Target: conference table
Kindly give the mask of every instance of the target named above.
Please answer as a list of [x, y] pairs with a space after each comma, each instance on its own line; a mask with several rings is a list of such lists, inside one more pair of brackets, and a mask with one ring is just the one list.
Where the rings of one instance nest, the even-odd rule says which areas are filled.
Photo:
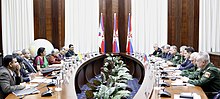
[[[134, 77], [138, 79], [138, 83], [140, 84], [140, 88], [139, 89], [133, 98], [136, 99], [174, 99], [174, 94], [179, 94], [183, 92], [194, 93], [196, 93], [201, 96], [202, 99], [207, 99], [207, 97], [201, 88], [202, 87], [196, 86], [174, 86], [166, 87], [165, 90], [170, 92], [171, 94], [171, 98], [162, 97], [161, 98], [159, 94], [158, 96], [159, 90], [154, 87], [158, 86], [156, 85], [155, 66], [150, 66], [153, 64], [150, 64], [144, 60], [144, 54], [134, 54], [118, 53], [114, 55], [121, 56], [124, 60], [125, 62], [129, 67], [130, 72], [133, 76]], [[38, 87], [40, 92], [36, 94], [28, 95], [17, 97], [13, 94], [12, 93], [7, 96], [6, 99], [15, 99], [19, 98], [28, 99], [77, 99], [77, 93], [81, 92], [80, 88], [82, 85], [87, 83], [87, 80], [96, 75], [101, 71], [96, 68], [100, 69], [99, 65], [96, 64], [98, 64], [103, 65], [103, 61], [106, 56], [105, 54], [99, 54], [97, 55], [93, 55], [92, 57], [86, 58], [78, 63], [74, 63], [71, 68], [71, 69], [68, 73], [68, 78], [69, 76], [68, 82], [64, 81], [61, 85], [62, 90], [60, 91], [55, 91], [56, 86], [48, 87], [53, 91], [52, 96], [45, 97], [41, 97], [41, 93], [42, 93], [48, 90], [48, 88], [44, 86], [48, 85], [45, 83], [39, 85]], [[58, 65], [62, 66], [61, 64], [57, 64], [54, 66], [58, 66]], [[170, 79], [167, 82], [171, 83]], [[30, 84], [36, 84], [34, 83], [27, 83]], [[90, 72], [86, 71], [90, 69]], [[97, 66], [99, 67], [94, 67]]]

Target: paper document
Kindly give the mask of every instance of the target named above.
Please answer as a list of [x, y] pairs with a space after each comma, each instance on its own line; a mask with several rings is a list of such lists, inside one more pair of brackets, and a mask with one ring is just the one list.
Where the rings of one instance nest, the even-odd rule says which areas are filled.
[[37, 83], [41, 83], [43, 82], [47, 83], [52, 82], [52, 79], [41, 78], [39, 79], [40, 78], [36, 78], [32, 80], [29, 82], [34, 83], [34, 82]]
[[35, 88], [26, 88], [28, 89], [18, 90], [17, 90], [13, 92], [12, 93], [17, 96], [21, 96], [33, 94], [39, 93], [39, 90]]

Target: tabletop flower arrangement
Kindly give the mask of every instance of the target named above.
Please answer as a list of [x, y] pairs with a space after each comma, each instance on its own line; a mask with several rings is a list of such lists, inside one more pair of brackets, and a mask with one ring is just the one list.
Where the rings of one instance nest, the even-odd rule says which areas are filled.
[[128, 68], [127, 68], [125, 63], [122, 60], [120, 56], [113, 56], [113, 54], [106, 54], [107, 58], [106, 57], [104, 61], [104, 65], [101, 69], [101, 79], [99, 80], [93, 80], [93, 82], [87, 84], [90, 89], [85, 92], [87, 98], [107, 99], [125, 99], [129, 97], [132, 90], [133, 89], [129, 88], [128, 83], [127, 85], [128, 80], [132, 80], [132, 76], [129, 72]]

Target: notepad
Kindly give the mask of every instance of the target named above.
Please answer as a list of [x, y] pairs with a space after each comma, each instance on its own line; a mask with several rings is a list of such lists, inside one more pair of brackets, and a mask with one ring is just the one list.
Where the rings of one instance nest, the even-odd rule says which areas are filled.
[[39, 90], [35, 88], [26, 88], [28, 89], [18, 90], [17, 90], [13, 92], [12, 93], [17, 96], [21, 96], [33, 94], [39, 93]]
[[36, 78], [30, 81], [32, 84], [32, 82], [35, 83], [43, 83], [41, 82], [47, 83], [52, 82], [52, 79], [41, 78], [39, 79], [40, 78]]
[[172, 82], [171, 85], [174, 86], [186, 86], [186, 83], [179, 82], [175, 81], [176, 82]]
[[191, 93], [180, 93], [180, 98], [182, 98], [193, 99], [193, 94]]

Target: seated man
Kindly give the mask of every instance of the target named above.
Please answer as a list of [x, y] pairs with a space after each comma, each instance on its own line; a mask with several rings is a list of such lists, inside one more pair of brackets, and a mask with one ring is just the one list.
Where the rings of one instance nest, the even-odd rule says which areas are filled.
[[23, 63], [24, 59], [20, 56], [16, 56], [17, 61], [19, 64], [21, 68], [20, 71], [20, 73], [22, 77], [24, 82], [29, 82], [31, 79], [31, 77], [34, 77], [34, 73], [29, 73], [26, 67]]
[[209, 54], [205, 52], [200, 52], [197, 57], [196, 60], [196, 65], [197, 65], [199, 69], [200, 67], [199, 75], [195, 75], [193, 79], [193, 77], [190, 79], [186, 77], [184, 77], [181, 79], [185, 82], [187, 82], [194, 85], [199, 86], [201, 87], [208, 97], [209, 99], [213, 99], [213, 98], [215, 94], [212, 93], [214, 92], [218, 92], [220, 89], [220, 72], [218, 68], [216, 67], [211, 63], [210, 62]]
[[68, 51], [65, 55], [67, 57], [71, 57], [76, 54], [74, 52], [74, 47], [71, 43], [69, 46], [69, 50]]
[[189, 61], [190, 59], [191, 63], [190, 65], [192, 65], [192, 68], [185, 70], [184, 69], [180, 75], [183, 76], [189, 77], [190, 76], [194, 74], [198, 68], [197, 69], [196, 62], [196, 57], [198, 56], [198, 52], [193, 52], [190, 56]]
[[16, 50], [12, 52], [12, 55], [15, 56], [19, 56], [23, 57], [22, 51], [20, 50]]
[[60, 64], [61, 63], [61, 59], [59, 59], [58, 54], [59, 54], [59, 50], [58, 49], [54, 49], [51, 53], [51, 55], [49, 55], [48, 59], [49, 65], [54, 64]]
[[20, 66], [17, 61], [17, 59], [13, 56], [11, 55], [7, 55], [3, 58], [3, 62], [4, 66], [1, 66], [0, 69], [0, 98], [2, 99], [2, 98], [4, 99], [7, 95], [16, 90], [20, 90], [25, 88], [26, 87], [22, 85], [18, 85], [22, 82], [22, 78], [20, 74]]
[[170, 49], [170, 45], [164, 45], [162, 49], [162, 53], [161, 58], [166, 59], [164, 60], [168, 60], [171, 54], [169, 53]]
[[65, 47], [63, 47], [62, 49], [61, 47], [60, 53], [58, 55], [59, 59], [64, 60], [65, 54], [66, 54], [68, 50], [67, 51]]
[[180, 58], [179, 63], [182, 64], [185, 60], [184, 56], [185, 48], [186, 50], [187, 46], [181, 46], [180, 49]]
[[30, 61], [31, 56], [30, 55], [30, 51], [28, 49], [24, 49], [23, 48], [22, 53], [24, 57], [23, 63], [30, 74], [31, 73], [36, 73], [37, 72], [34, 67], [32, 63]]
[[168, 59], [174, 64], [179, 64], [180, 56], [180, 55], [177, 51], [177, 47], [175, 46], [171, 46], [170, 49], [170, 54], [171, 54], [169, 58]]
[[156, 56], [156, 57], [160, 57], [158, 56], [161, 55], [162, 51], [161, 48], [158, 47], [158, 44], [154, 44], [153, 49], [154, 47], [154, 51], [153, 54], [150, 54]]
[[189, 61], [190, 55], [194, 52], [194, 48], [190, 47], [187, 47], [185, 50], [184, 54], [185, 58], [185, 60], [180, 66], [179, 70], [184, 70], [188, 69], [192, 67], [192, 65], [190, 65], [191, 63], [190, 59]]

